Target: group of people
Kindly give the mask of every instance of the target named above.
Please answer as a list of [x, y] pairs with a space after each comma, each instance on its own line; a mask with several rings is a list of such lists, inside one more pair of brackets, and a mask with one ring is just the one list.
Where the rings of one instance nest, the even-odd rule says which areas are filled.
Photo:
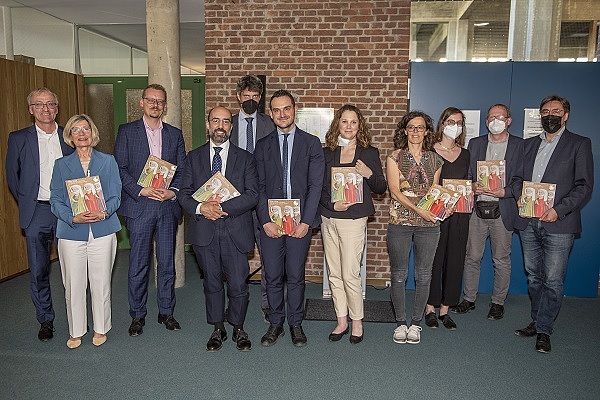
[[[6, 167], [9, 186], [18, 203], [21, 226], [25, 232], [31, 276], [31, 293], [40, 327], [38, 338], [45, 342], [53, 337], [54, 318], [48, 277], [52, 236], [57, 237], [69, 327], [68, 348], [78, 347], [87, 331], [86, 292], [89, 279], [93, 320], [93, 345], [102, 346], [111, 327], [110, 281], [116, 250], [116, 233], [121, 227], [116, 213], [122, 215], [130, 235], [128, 293], [131, 320], [129, 336], [141, 335], [145, 325], [150, 255], [156, 242], [158, 322], [170, 330], [182, 329], [174, 316], [175, 236], [183, 208], [190, 216], [187, 237], [202, 270], [207, 323], [214, 327], [205, 348], [218, 352], [227, 338], [226, 323], [233, 327], [232, 339], [239, 351], [248, 351], [253, 346], [244, 326], [249, 300], [247, 254], [258, 244], [262, 268], [261, 307], [269, 326], [260, 344], [272, 347], [284, 333], [286, 320], [294, 346], [306, 346], [307, 338], [302, 326], [304, 313], [305, 265], [313, 229], [320, 226], [337, 322], [328, 339], [334, 343], [347, 334], [352, 345], [362, 342], [364, 313], [360, 272], [368, 219], [375, 214], [373, 195], [383, 195], [389, 188], [390, 198], [387, 243], [391, 268], [391, 297], [396, 319], [393, 342], [419, 344], [423, 317], [428, 327], [458, 328], [448, 312], [462, 314], [474, 309], [485, 242], [490, 236], [494, 273], [494, 288], [488, 319], [502, 319], [510, 281], [510, 256], [513, 230], [520, 233], [532, 304], [530, 325], [514, 332], [519, 336], [537, 336], [536, 351], [549, 352], [553, 324], [559, 310], [569, 251], [581, 228], [580, 209], [590, 197], [593, 186], [593, 164], [590, 140], [565, 129], [571, 106], [566, 99], [550, 95], [540, 103], [543, 134], [525, 141], [508, 133], [511, 120], [509, 107], [496, 103], [487, 111], [486, 124], [490, 133], [470, 140], [465, 150], [465, 116], [459, 108], [447, 107], [436, 124], [425, 112], [411, 111], [402, 117], [393, 135], [394, 149], [388, 156], [384, 175], [379, 150], [374, 147], [365, 118], [357, 107], [346, 104], [336, 111], [322, 146], [318, 138], [300, 129], [294, 122], [298, 107], [291, 92], [278, 89], [269, 100], [268, 116], [257, 111], [264, 87], [258, 77], [249, 74], [238, 81], [236, 93], [240, 109], [236, 116], [222, 106], [210, 109], [206, 123], [208, 142], [186, 155], [181, 130], [161, 121], [168, 104], [165, 88], [155, 83], [145, 87], [140, 102], [143, 118], [119, 127], [113, 156], [93, 149], [100, 139], [97, 128], [88, 115], [74, 115], [62, 129], [55, 121], [58, 110], [58, 97], [47, 88], [35, 89], [27, 98], [35, 125], [10, 134]], [[448, 209], [442, 222], [430, 211], [416, 206], [434, 184], [442, 184], [443, 179], [471, 180], [477, 206], [471, 214]], [[91, 210], [73, 215], [65, 180], [99, 175], [106, 211]], [[556, 183], [554, 205], [537, 218], [524, 219], [517, 215], [523, 181]], [[142, 187], [137, 183], [150, 154], [179, 167], [168, 187]], [[298, 199], [300, 219], [285, 233], [271, 218], [268, 200]], [[477, 161], [505, 160], [505, 187], [486, 188], [477, 182]], [[194, 193], [220, 171], [240, 195], [226, 199], [193, 197]], [[361, 184], [355, 196], [335, 196], [333, 169], [349, 168]], [[411, 247], [414, 253], [415, 291], [410, 321], [406, 314], [406, 285]], [[558, 161], [562, 168], [551, 168]]]

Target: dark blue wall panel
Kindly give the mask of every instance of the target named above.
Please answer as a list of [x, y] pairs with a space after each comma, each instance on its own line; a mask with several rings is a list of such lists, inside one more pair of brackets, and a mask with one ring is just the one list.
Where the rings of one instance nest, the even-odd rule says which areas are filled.
[[[600, 92], [600, 63], [520, 63], [509, 62], [501, 63], [411, 63], [410, 109], [424, 110], [436, 120], [445, 107], [454, 106], [463, 109], [477, 109], [481, 110], [480, 133], [487, 134], [485, 115], [489, 106], [495, 103], [505, 103], [511, 108], [513, 121], [509, 130], [513, 135], [522, 136], [524, 113], [524, 108], [538, 108], [541, 99], [550, 94], [556, 94], [568, 98], [571, 104], [571, 112], [567, 124], [568, 130], [592, 138], [594, 158], [600, 160], [600, 109], [598, 100]], [[570, 258], [565, 285], [565, 296], [596, 297], [598, 292], [598, 276], [600, 264], [598, 253], [600, 246], [600, 199], [596, 188], [591, 200], [582, 210], [583, 232], [575, 242]], [[522, 252], [518, 236], [513, 235], [511, 293], [527, 293], [527, 282], [523, 264]], [[493, 267], [488, 243], [482, 264], [479, 292], [490, 293], [493, 287]], [[599, 177], [600, 167], [595, 162], [595, 176]]]

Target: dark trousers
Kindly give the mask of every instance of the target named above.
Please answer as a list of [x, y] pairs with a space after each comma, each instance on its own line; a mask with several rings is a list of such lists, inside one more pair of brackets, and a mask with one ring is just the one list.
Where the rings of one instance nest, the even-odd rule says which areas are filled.
[[55, 314], [52, 304], [49, 276], [50, 270], [50, 250], [52, 240], [56, 233], [57, 219], [51, 211], [50, 205], [37, 203], [30, 225], [24, 229], [30, 273], [30, 294], [36, 310], [36, 319], [41, 323], [54, 320]]

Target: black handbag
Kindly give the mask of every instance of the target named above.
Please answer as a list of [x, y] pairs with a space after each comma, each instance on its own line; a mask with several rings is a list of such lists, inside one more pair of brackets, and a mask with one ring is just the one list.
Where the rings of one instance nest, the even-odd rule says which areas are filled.
[[500, 217], [499, 201], [477, 201], [475, 209], [477, 216], [482, 219], [496, 219]]

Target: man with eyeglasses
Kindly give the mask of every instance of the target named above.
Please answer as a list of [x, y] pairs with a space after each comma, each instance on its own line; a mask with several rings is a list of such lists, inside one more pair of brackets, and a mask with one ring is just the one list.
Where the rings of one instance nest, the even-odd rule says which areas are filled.
[[550, 336], [553, 332], [553, 326], [561, 306], [568, 259], [576, 235], [582, 231], [581, 218], [581, 209], [591, 196], [594, 182], [593, 159], [590, 139], [571, 132], [565, 127], [571, 110], [568, 99], [551, 94], [541, 101], [540, 112], [543, 131], [540, 135], [527, 139], [524, 145], [524, 159], [523, 180], [556, 184], [556, 189], [553, 207], [545, 211], [540, 218], [519, 218], [518, 226], [523, 252], [525, 269], [528, 276], [528, 286], [531, 303], [531, 323], [526, 327], [515, 331], [516, 335], [522, 337], [536, 337], [535, 350], [546, 354], [551, 351]]
[[[178, 223], [182, 216], [182, 210], [175, 197], [181, 181], [181, 170], [186, 155], [184, 141], [181, 130], [163, 122], [162, 117], [167, 109], [167, 94], [165, 88], [158, 84], [150, 84], [143, 91], [139, 104], [143, 111], [143, 115], [141, 119], [119, 126], [113, 154], [118, 164], [123, 187], [119, 214], [125, 217], [125, 223], [130, 235], [129, 239], [131, 248], [129, 259], [128, 284], [128, 296], [132, 321], [128, 331], [130, 336], [137, 336], [143, 333], [147, 311], [146, 305], [148, 286], [149, 265], [154, 242], [156, 243], [158, 323], [164, 324], [167, 330], [178, 330], [182, 328], [173, 316], [175, 304], [175, 267], [174, 263], [175, 241]], [[137, 182], [150, 154], [160, 158], [178, 167], [168, 189], [139, 186]]]
[[[523, 139], [508, 133], [508, 129], [512, 121], [509, 108], [503, 104], [495, 104], [488, 109], [485, 123], [490, 134], [471, 139], [468, 146], [471, 158], [468, 178], [473, 180], [473, 188], [476, 199], [475, 209], [470, 218], [463, 278], [463, 301], [450, 310], [454, 313], [463, 314], [475, 309], [475, 302], [478, 291], [481, 264], [487, 239], [489, 236], [494, 272], [494, 282], [490, 308], [486, 318], [490, 320], [498, 320], [504, 317], [504, 305], [510, 285], [512, 236], [518, 216], [516, 200], [521, 193], [512, 189], [511, 182], [514, 177], [520, 176], [523, 164]], [[505, 186], [494, 189], [485, 189], [480, 182], [476, 182], [479, 171], [477, 171], [477, 161], [505, 160]]]
[[[254, 154], [256, 142], [266, 136], [274, 130], [275, 126], [272, 120], [269, 116], [258, 111], [259, 104], [261, 100], [263, 89], [263, 84], [259, 77], [255, 75], [247, 75], [239, 78], [236, 88], [236, 95], [240, 108], [240, 112], [232, 117], [232, 127], [230, 141], [234, 144]], [[266, 291], [266, 283], [264, 275], [264, 266], [261, 259], [261, 307], [263, 314], [264, 321], [268, 324], [268, 318], [269, 306]], [[255, 210], [253, 216], [255, 239], [260, 254], [260, 227]]]
[[75, 150], [66, 144], [62, 134], [63, 128], [56, 123], [55, 119], [58, 113], [58, 97], [47, 88], [39, 88], [32, 91], [27, 98], [30, 113], [34, 118], [34, 125], [9, 134], [6, 161], [6, 175], [9, 188], [18, 203], [20, 226], [25, 233], [30, 276], [30, 287], [31, 297], [35, 307], [37, 320], [41, 324], [37, 339], [44, 342], [52, 339], [54, 330], [53, 322], [55, 315], [52, 304], [49, 276], [50, 270], [50, 250], [52, 239], [56, 232], [57, 219], [51, 211], [49, 200], [50, 196], [50, 183], [55, 160], [71, 153]]

